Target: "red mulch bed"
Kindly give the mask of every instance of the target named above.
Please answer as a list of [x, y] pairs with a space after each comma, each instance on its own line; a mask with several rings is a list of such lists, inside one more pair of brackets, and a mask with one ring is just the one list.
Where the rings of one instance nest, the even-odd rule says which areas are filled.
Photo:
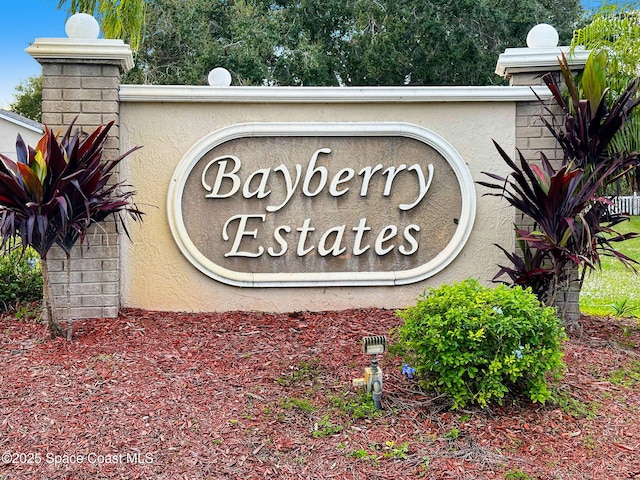
[[[392, 311], [377, 309], [314, 313], [273, 314], [242, 312], [214, 314], [165, 313], [126, 309], [119, 318], [76, 321], [72, 340], [47, 340], [43, 325], [6, 314], [1, 320], [0, 423], [0, 479], [326, 479], [448, 479], [640, 479], [640, 363], [640, 328], [637, 321], [583, 317], [584, 335], [565, 344], [568, 372], [559, 387], [563, 400], [543, 406], [515, 399], [490, 408], [448, 412], [446, 401], [416, 391], [415, 385], [399, 374], [399, 360], [386, 354], [380, 359], [384, 372], [383, 412], [356, 410], [369, 399], [350, 385], [353, 378], [361, 376], [369, 359], [359, 351], [363, 335], [385, 334], [399, 322]], [[623, 368], [636, 374], [624, 376], [615, 374]]]

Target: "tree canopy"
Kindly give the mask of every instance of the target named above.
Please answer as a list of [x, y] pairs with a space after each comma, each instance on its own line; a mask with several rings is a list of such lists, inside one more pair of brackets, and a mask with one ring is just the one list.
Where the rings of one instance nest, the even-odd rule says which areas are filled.
[[[608, 89], [608, 97], [613, 98], [619, 97], [629, 83], [640, 75], [640, 5], [635, 2], [626, 6], [606, 5], [595, 13], [588, 24], [574, 32], [571, 47], [575, 48], [581, 46], [592, 51], [591, 57], [596, 57], [600, 67], [598, 76], [582, 78], [580, 83], [582, 90], [587, 84], [602, 83], [601, 88], [594, 93], [600, 96], [605, 87]], [[623, 127], [613, 139], [609, 150], [627, 155], [640, 152], [640, 116], [636, 108], [629, 116]], [[628, 187], [634, 191], [640, 190], [640, 177], [637, 165], [626, 177]], [[638, 153], [634, 155], [638, 164]], [[593, 79], [600, 79], [596, 83]]]
[[621, 7], [614, 5], [606, 5], [598, 10], [587, 25], [575, 31], [571, 43], [572, 48], [582, 46], [589, 50], [596, 50], [606, 52], [608, 59], [606, 67], [610, 88], [618, 94], [626, 88], [628, 82], [640, 74], [640, 5], [636, 4], [634, 8]]
[[42, 122], [42, 76], [35, 76], [27, 79], [15, 87], [14, 100], [10, 105], [10, 110], [25, 117], [38, 122]]
[[154, 84], [204, 84], [209, 70], [221, 65], [231, 71], [235, 85], [483, 85], [502, 81], [493, 73], [497, 57], [505, 48], [524, 46], [528, 30], [538, 23], [550, 23], [559, 30], [561, 42], [568, 43], [582, 16], [579, 0], [525, 0], [518, 2], [502, 0], [225, 0], [146, 0], [145, 35], [136, 57], [136, 68], [127, 77], [127, 82]]

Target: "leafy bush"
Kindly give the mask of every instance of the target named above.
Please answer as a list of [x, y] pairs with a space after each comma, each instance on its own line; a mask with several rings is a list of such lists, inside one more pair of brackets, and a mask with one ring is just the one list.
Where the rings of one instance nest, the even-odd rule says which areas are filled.
[[553, 308], [544, 306], [529, 289], [500, 285], [494, 288], [482, 286], [476, 279], [469, 280], [425, 291], [415, 306], [411, 306], [396, 313], [405, 323], [396, 330], [398, 343], [392, 347], [415, 371], [415, 377], [424, 388], [440, 390], [453, 400], [453, 408], [464, 407], [468, 402], [484, 406], [493, 401], [500, 403], [507, 392], [524, 393], [534, 402], [543, 402], [551, 396], [547, 386], [547, 374], [560, 378], [564, 368], [560, 343], [567, 338]]
[[22, 257], [20, 249], [15, 249], [5, 255], [0, 255], [0, 309], [5, 310], [19, 302], [27, 302], [42, 299], [42, 276], [39, 259], [36, 253], [32, 249], [27, 249]]

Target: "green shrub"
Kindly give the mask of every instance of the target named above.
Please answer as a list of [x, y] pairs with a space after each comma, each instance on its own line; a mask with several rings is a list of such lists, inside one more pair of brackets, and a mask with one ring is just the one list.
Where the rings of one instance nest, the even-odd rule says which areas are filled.
[[405, 323], [397, 329], [397, 343], [393, 348], [415, 371], [415, 376], [423, 387], [443, 392], [453, 400], [453, 408], [464, 407], [468, 402], [484, 406], [493, 401], [500, 403], [507, 392], [524, 393], [534, 402], [544, 402], [550, 395], [547, 385], [547, 373], [559, 378], [564, 370], [561, 345], [566, 336], [554, 309], [541, 304], [529, 289], [501, 285], [494, 288], [485, 287], [475, 280], [468, 280], [425, 291], [415, 306], [409, 307], [396, 313]]
[[0, 309], [5, 310], [18, 303], [38, 300], [42, 298], [42, 275], [38, 256], [32, 249], [27, 249], [22, 257], [20, 249], [16, 249], [5, 255], [0, 255]]

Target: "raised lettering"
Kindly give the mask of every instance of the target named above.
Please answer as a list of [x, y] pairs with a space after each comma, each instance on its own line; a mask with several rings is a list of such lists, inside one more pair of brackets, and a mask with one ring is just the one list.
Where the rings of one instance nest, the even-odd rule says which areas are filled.
[[[201, 179], [203, 187], [210, 193], [205, 195], [205, 198], [226, 198], [232, 196], [239, 190], [241, 183], [240, 179], [236, 174], [241, 166], [241, 162], [237, 157], [230, 155], [218, 157], [210, 161], [206, 166], [203, 171]], [[210, 167], [216, 163], [220, 163], [218, 169], [215, 182], [213, 186], [208, 185], [205, 178]], [[221, 194], [220, 190], [222, 182], [225, 178], [231, 180], [232, 186], [226, 194]], [[234, 161], [234, 166], [231, 172], [226, 173], [227, 159]]]
[[[344, 234], [346, 226], [342, 224], [341, 226], [335, 227], [328, 230], [323, 234], [320, 241], [318, 245], [318, 252], [321, 256], [325, 256], [330, 254], [335, 257], [339, 256], [346, 251], [346, 247], [341, 247], [342, 241]], [[328, 249], [326, 245], [329, 237], [335, 233], [335, 237], [332, 246]]]
[[283, 164], [273, 169], [275, 171], [281, 171], [285, 180], [286, 188], [286, 197], [283, 203], [277, 206], [267, 206], [265, 211], [271, 212], [275, 212], [279, 210], [285, 206], [289, 201], [292, 197], [297, 187], [299, 182], [302, 175], [302, 166], [298, 164], [295, 165], [296, 173], [296, 178], [294, 183], [289, 172], [289, 171], [285, 165]]
[[356, 233], [354, 242], [353, 255], [357, 256], [367, 251], [371, 246], [367, 244], [364, 248], [361, 245], [365, 232], [369, 231], [372, 229], [366, 225], [367, 219], [362, 217], [359, 222], [358, 226], [351, 228]]
[[371, 178], [374, 174], [383, 168], [382, 164], [378, 164], [373, 167], [369, 166], [363, 168], [358, 174], [359, 175], [363, 176], [363, 180], [361, 188], [360, 197], [366, 197], [368, 193], [368, 189]]
[[238, 227], [236, 232], [231, 250], [223, 255], [226, 257], [234, 256], [255, 258], [260, 256], [264, 253], [264, 249], [261, 245], [256, 252], [239, 251], [240, 245], [244, 236], [249, 236], [257, 239], [257, 230], [246, 230], [248, 218], [256, 218], [261, 219], [263, 223], [266, 218], [266, 214], [250, 215], [246, 215], [235, 215], [229, 218], [224, 224], [222, 233], [224, 241], [229, 241], [230, 237], [228, 233], [228, 226], [234, 221], [238, 220]]
[[287, 243], [280, 232], [283, 231], [287, 233], [291, 233], [291, 228], [286, 225], [282, 225], [275, 228], [274, 234], [274, 238], [281, 248], [279, 252], [275, 252], [274, 248], [269, 246], [268, 251], [269, 255], [273, 257], [281, 256], [285, 254], [288, 248], [288, 244]]
[[348, 192], [349, 188], [344, 188], [339, 191], [337, 187], [341, 184], [346, 182], [353, 178], [355, 174], [354, 170], [350, 168], [344, 168], [339, 171], [334, 177], [330, 185], [329, 191], [331, 195], [335, 197], [343, 195]]
[[419, 164], [414, 164], [407, 169], [411, 171], [411, 170], [415, 171], [418, 178], [419, 191], [419, 195], [413, 203], [409, 204], [400, 204], [399, 207], [400, 210], [409, 210], [413, 208], [420, 203], [429, 189], [433, 179], [434, 173], [434, 168], [432, 164], [427, 165], [428, 176], [426, 178]]
[[[327, 148], [322, 148], [315, 151], [308, 165], [303, 184], [303, 193], [309, 197], [314, 197], [325, 188], [328, 175], [327, 167], [321, 166], [316, 167], [316, 162], [320, 153], [331, 154], [331, 149]], [[312, 179], [316, 174], [320, 174], [318, 185], [315, 191], [311, 192], [309, 189]]]
[[383, 175], [387, 175], [387, 178], [383, 194], [385, 196], [389, 196], [391, 193], [392, 185], [395, 178], [400, 172], [406, 169], [406, 164], [402, 164], [397, 167], [393, 166], [387, 168], [383, 173]]
[[[267, 183], [269, 176], [270, 170], [268, 167], [263, 169], [259, 169], [252, 173], [247, 179], [244, 184], [243, 189], [243, 194], [244, 198], [250, 198], [254, 196], [260, 199], [264, 198], [270, 194], [272, 190], [267, 190]], [[261, 177], [257, 190], [252, 192], [249, 190], [252, 182], [257, 176]]]
[[384, 243], [392, 239], [397, 235], [398, 229], [395, 225], [388, 225], [383, 228], [378, 235], [375, 242], [375, 250], [376, 254], [381, 256], [385, 255], [395, 248], [393, 244], [387, 247], [384, 246]]
[[302, 227], [295, 229], [301, 234], [299, 238], [298, 244], [297, 251], [298, 256], [303, 256], [312, 251], [315, 247], [311, 246], [309, 248], [305, 248], [306, 241], [308, 233], [315, 231], [315, 227], [310, 227], [311, 218], [306, 218], [303, 223]]
[[411, 224], [406, 226], [403, 232], [403, 235], [406, 241], [410, 244], [411, 248], [407, 249], [404, 245], [400, 245], [398, 249], [400, 253], [407, 256], [411, 255], [417, 251], [419, 246], [418, 240], [412, 235], [411, 231], [419, 232], [421, 227], [415, 224]]

